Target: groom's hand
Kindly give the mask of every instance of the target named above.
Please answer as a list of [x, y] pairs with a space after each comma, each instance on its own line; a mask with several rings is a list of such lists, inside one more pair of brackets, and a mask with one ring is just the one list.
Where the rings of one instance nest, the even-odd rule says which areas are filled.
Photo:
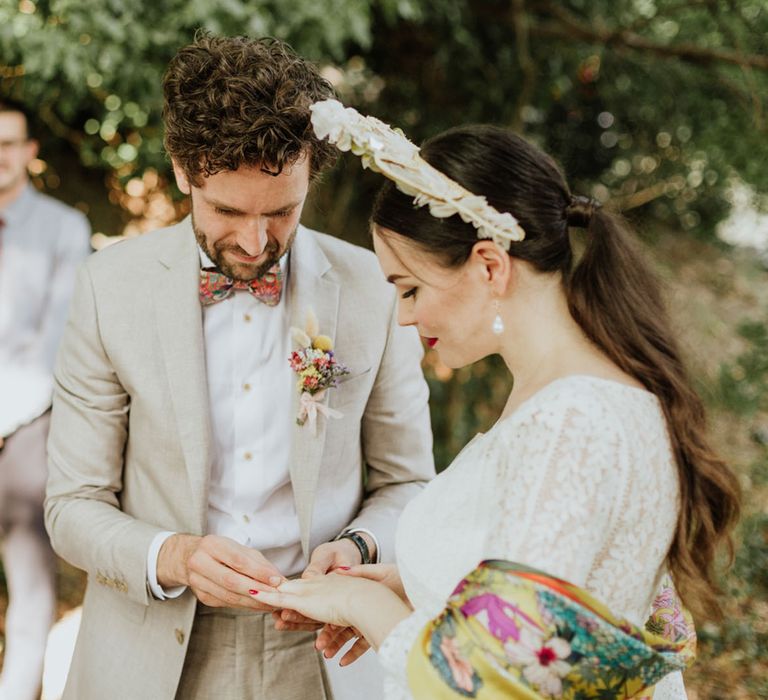
[[271, 589], [285, 579], [273, 564], [257, 550], [246, 547], [228, 538], [211, 535], [202, 537], [183, 534], [177, 534], [168, 538], [160, 549], [157, 566], [157, 582], [164, 587], [187, 585], [203, 604], [213, 607], [244, 607], [255, 610], [272, 611], [272, 607], [258, 602], [249, 591], [256, 590], [263, 591]]
[[[309, 578], [320, 575], [324, 575], [338, 568], [347, 568], [361, 564], [361, 555], [356, 545], [348, 537], [321, 544], [313, 551], [308, 565], [302, 574], [301, 578]], [[376, 553], [374, 540], [366, 533], [357, 532], [365, 540], [372, 557]]]

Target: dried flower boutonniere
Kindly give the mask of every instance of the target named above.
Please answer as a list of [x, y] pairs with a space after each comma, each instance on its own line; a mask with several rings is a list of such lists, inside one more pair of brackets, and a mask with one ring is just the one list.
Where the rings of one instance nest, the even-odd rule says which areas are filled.
[[315, 315], [310, 309], [307, 313], [305, 329], [291, 327], [291, 335], [297, 349], [292, 352], [289, 361], [291, 367], [299, 376], [297, 386], [300, 393], [299, 411], [297, 417], [297, 424], [302, 425], [308, 422], [314, 436], [317, 429], [317, 414], [320, 413], [328, 418], [340, 418], [342, 414], [322, 403], [327, 389], [337, 386], [339, 378], [349, 373], [349, 369], [337, 361], [333, 351], [333, 342], [330, 337], [319, 334], [318, 323]]

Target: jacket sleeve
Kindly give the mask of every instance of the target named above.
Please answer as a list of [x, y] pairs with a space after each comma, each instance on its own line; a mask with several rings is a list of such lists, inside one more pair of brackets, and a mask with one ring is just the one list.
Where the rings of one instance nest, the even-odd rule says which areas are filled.
[[68, 562], [87, 572], [92, 579], [139, 603], [148, 603], [146, 555], [151, 541], [160, 530], [121, 512], [119, 498], [123, 480], [123, 459], [127, 438], [130, 397], [120, 382], [101, 341], [93, 286], [86, 262], [79, 270], [69, 316], [56, 361], [52, 418], [48, 444], [49, 476], [45, 509], [45, 522], [55, 551]]

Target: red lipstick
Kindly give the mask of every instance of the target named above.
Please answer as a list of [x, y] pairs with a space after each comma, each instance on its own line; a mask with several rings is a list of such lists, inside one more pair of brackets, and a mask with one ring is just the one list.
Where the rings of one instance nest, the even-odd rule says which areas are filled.
[[432, 348], [435, 346], [439, 339], [435, 338], [426, 338], [426, 341], [429, 347]]

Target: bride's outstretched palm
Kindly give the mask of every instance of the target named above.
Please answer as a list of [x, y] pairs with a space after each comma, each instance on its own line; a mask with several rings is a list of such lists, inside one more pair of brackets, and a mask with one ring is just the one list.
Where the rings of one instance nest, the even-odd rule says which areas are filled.
[[306, 617], [317, 621], [343, 626], [352, 624], [349, 618], [349, 604], [360, 589], [366, 588], [365, 582], [351, 577], [343, 577], [334, 572], [329, 574], [306, 579], [298, 579], [286, 581], [277, 587], [275, 592], [261, 591], [257, 593], [259, 601], [273, 600], [278, 603], [275, 607], [285, 608], [297, 611]]
[[[323, 653], [326, 658], [333, 658], [350, 639], [358, 638], [356, 642], [349, 648], [339, 662], [341, 666], [349, 665], [358, 659], [370, 648], [370, 644], [360, 634], [358, 630], [352, 627], [341, 628], [331, 624], [327, 624], [320, 630], [316, 643], [316, 648]], [[359, 565], [348, 568], [336, 569], [337, 574], [365, 578], [383, 584], [392, 591], [402, 600], [412, 608], [403, 587], [397, 566], [392, 564], [371, 564], [367, 565]]]
[[410, 610], [398, 593], [391, 588], [399, 578], [381, 576], [387, 583], [374, 577], [332, 573], [307, 579], [287, 581], [279, 585], [276, 591], [257, 591], [259, 601], [273, 606], [297, 611], [306, 617], [340, 627], [352, 627], [360, 630], [369, 642], [376, 646], [397, 622], [408, 615]]

